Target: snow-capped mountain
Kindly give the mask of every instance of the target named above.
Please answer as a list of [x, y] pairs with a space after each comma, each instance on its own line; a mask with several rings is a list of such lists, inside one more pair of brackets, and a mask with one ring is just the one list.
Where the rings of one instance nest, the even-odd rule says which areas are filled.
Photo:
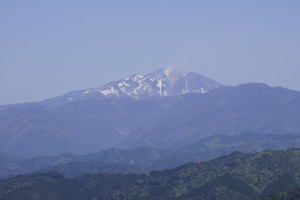
[[65, 103], [72, 101], [82, 100], [89, 99], [101, 99], [107, 97], [121, 98], [128, 97], [126, 98], [140, 99], [161, 97], [168, 96], [173, 96], [190, 93], [206, 93], [221, 86], [221, 84], [213, 80], [207, 78], [195, 72], [187, 72], [171, 67], [165, 67], [157, 70], [151, 73], [145, 75], [141, 75], [135, 74], [124, 78], [118, 81], [114, 81], [100, 87], [96, 88], [75, 91], [53, 99], [48, 100], [45, 102], [52, 102], [56, 101], [59, 102], [63, 101]]
[[132, 75], [121, 80], [109, 83], [97, 89], [89, 90], [85, 91], [85, 93], [92, 92], [96, 91], [101, 93], [106, 96], [124, 97], [131, 97], [135, 99], [145, 98], [150, 97], [155, 97], [172, 96], [184, 94], [189, 93], [205, 93], [218, 87], [222, 85], [201, 75], [194, 72], [186, 72], [170, 67], [157, 70], [149, 74], [144, 75]]

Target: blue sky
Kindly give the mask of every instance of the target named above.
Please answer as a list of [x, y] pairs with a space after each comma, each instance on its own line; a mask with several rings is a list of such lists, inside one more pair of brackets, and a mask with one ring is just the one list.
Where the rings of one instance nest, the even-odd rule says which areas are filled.
[[152, 0], [126, 1], [102, 0], [79, 1], [73, 0], [27, 1], [2, 0], [0, 4], [0, 104], [5, 104], [36, 101], [59, 95], [74, 90], [101, 86], [106, 83], [134, 73], [144, 74], [169, 65], [187, 70], [193, 70], [226, 85], [236, 85], [248, 82], [263, 82], [273, 86], [281, 86], [300, 91], [300, 1], [296, 0], [277, 1], [273, 0], [232, 1], [214, 0], [200, 1]]

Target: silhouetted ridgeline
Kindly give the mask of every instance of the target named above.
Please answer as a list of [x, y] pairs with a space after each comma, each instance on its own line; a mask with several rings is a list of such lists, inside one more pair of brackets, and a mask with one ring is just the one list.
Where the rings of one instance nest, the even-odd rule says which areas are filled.
[[168, 170], [151, 172], [150, 175], [136, 174], [99, 174], [83, 175], [73, 178], [66, 178], [62, 175], [56, 172], [49, 172], [45, 174], [36, 174], [29, 176], [19, 176], [9, 179], [0, 182], [0, 199], [49, 199], [53, 200], [60, 199], [166, 199], [218, 199], [222, 200], [270, 198], [284, 195], [287, 197], [292, 195], [296, 196], [300, 193], [295, 189], [300, 188], [300, 149], [293, 149], [291, 150], [267, 150], [254, 154], [236, 152], [207, 162], [186, 164], [176, 168]]

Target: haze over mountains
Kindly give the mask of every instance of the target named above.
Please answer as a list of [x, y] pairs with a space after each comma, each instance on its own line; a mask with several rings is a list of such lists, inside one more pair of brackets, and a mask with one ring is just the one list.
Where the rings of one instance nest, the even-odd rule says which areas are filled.
[[18, 105], [2, 108], [0, 112], [0, 151], [8, 155], [16, 155], [24, 157], [31, 157], [41, 155], [55, 155], [63, 153], [87, 154], [112, 147], [119, 148], [134, 148], [143, 146], [155, 148], [177, 148], [186, 146], [208, 137], [219, 135], [238, 135], [245, 132], [272, 134], [289, 134], [300, 135], [300, 92], [277, 87], [273, 88], [264, 84], [250, 83], [237, 86], [223, 86], [215, 81], [204, 77], [194, 72], [184, 72], [170, 68], [164, 68], [144, 76], [133, 75], [116, 82], [112, 82], [99, 88], [72, 92], [68, 94], [37, 103]]
[[94, 153], [79, 156], [69, 153], [52, 156], [40, 156], [23, 160], [15, 160], [0, 154], [0, 179], [15, 176], [19, 174], [30, 174], [36, 172], [58, 171], [68, 177], [72, 177], [84, 174], [103, 172], [108, 173], [121, 173], [125, 174], [129, 172], [134, 173], [148, 173], [154, 170], [160, 170], [173, 168], [191, 162], [199, 162], [211, 160], [221, 156], [229, 154], [236, 151], [251, 153], [258, 152], [267, 149], [284, 149], [300, 147], [300, 137], [296, 135], [280, 135], [252, 133], [245, 133], [235, 136], [229, 136], [225, 135], [208, 137], [194, 143], [181, 148], [163, 149], [156, 149], [147, 147], [143, 147], [132, 149], [122, 149], [110, 148]]
[[[139, 198], [150, 199], [244, 199], [270, 198], [285, 195], [284, 191], [291, 190], [288, 195], [297, 196], [299, 185], [299, 150], [294, 148], [300, 147], [300, 92], [278, 87], [271, 87], [262, 83], [248, 83], [236, 86], [225, 86], [213, 80], [193, 72], [186, 72], [168, 67], [160, 69], [146, 75], [132, 75], [97, 88], [75, 91], [40, 102], [0, 106], [0, 179], [7, 179], [0, 181], [0, 198], [9, 199], [19, 199], [24, 197], [40, 199], [82, 199], [90, 197], [101, 199], [135, 199]], [[264, 149], [291, 149], [283, 151], [272, 151]], [[254, 155], [248, 154], [263, 151]], [[95, 187], [90, 183], [98, 183]]]

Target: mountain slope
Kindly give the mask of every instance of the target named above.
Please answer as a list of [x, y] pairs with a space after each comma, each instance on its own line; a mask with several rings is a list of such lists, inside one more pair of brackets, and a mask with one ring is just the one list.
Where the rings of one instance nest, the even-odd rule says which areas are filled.
[[[11, 161], [9, 160], [0, 162], [0, 179], [1, 179], [22, 174], [29, 174], [34, 172], [49, 171], [55, 170], [65, 174], [66, 175], [78, 175], [86, 173], [107, 172], [123, 173], [128, 172], [147, 172], [151, 169], [155, 169], [166, 168], [166, 166], [157, 164], [167, 156], [163, 151], [155, 149], [148, 148], [129, 149], [120, 150], [112, 148], [100, 151], [95, 153], [79, 156], [71, 154], [64, 154], [56, 156], [41, 156], [23, 160]], [[173, 161], [166, 165], [172, 167], [180, 165]], [[184, 162], [180, 162], [182, 165]]]
[[190, 159], [190, 161], [205, 161], [210, 160], [216, 158], [220, 156], [227, 155], [235, 151], [238, 151], [248, 153], [253, 153], [261, 151], [265, 149], [281, 149], [296, 148], [300, 148], [300, 136], [287, 134], [281, 135], [268, 134], [256, 133], [242, 133], [244, 134], [234, 135], [235, 136], [223, 135], [211, 136], [200, 140], [191, 144], [180, 148], [176, 148], [173, 153], [179, 157], [186, 157]]
[[132, 130], [144, 125], [155, 118], [161, 116], [165, 109], [157, 102], [137, 101], [129, 99], [117, 100], [111, 99], [107, 99], [102, 101], [94, 101], [90, 100], [81, 102], [76, 102], [59, 106], [53, 106], [49, 107], [38, 105], [33, 105], [8, 109], [0, 112], [0, 151], [7, 152], [14, 155], [21, 155], [27, 157], [42, 155], [55, 155], [68, 152], [79, 154], [83, 154], [95, 152], [99, 150], [115, 146], [120, 141], [129, 135]]
[[151, 127], [144, 127], [133, 132], [130, 138], [125, 138], [124, 144], [129, 145], [133, 145], [137, 144], [145, 146], [150, 146], [158, 148], [165, 147], [166, 145], [173, 146], [183, 146], [200, 139], [214, 135], [236, 135], [245, 132], [254, 132], [280, 134], [291, 133], [300, 134], [300, 97], [300, 93], [295, 91], [277, 87], [273, 88], [264, 84], [252, 83], [231, 87], [222, 87], [214, 90], [204, 95], [199, 95], [193, 94], [177, 97], [179, 100], [163, 117], [158, 123]]

